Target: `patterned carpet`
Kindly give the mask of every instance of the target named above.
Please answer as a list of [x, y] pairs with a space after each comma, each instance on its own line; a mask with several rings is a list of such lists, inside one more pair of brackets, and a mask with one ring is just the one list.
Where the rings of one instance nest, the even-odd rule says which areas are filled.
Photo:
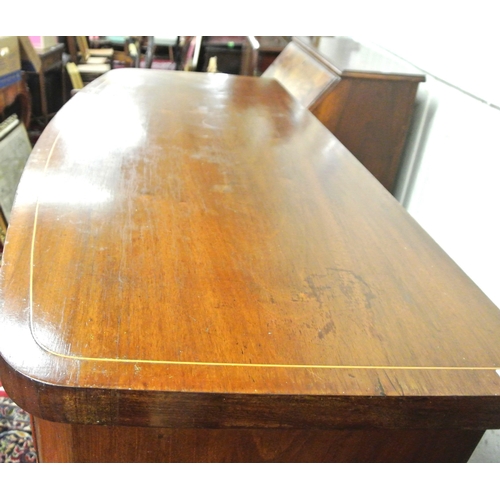
[[32, 438], [29, 415], [12, 401], [8, 397], [0, 383], [0, 463], [33, 463], [37, 461], [37, 457]]

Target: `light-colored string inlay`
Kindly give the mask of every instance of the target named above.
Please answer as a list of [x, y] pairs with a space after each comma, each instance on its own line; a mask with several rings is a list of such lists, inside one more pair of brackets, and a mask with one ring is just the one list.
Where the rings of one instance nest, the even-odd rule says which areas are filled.
[[[46, 347], [36, 338], [34, 325], [33, 308], [33, 299], [34, 295], [33, 286], [33, 277], [35, 245], [37, 230], [40, 200], [38, 195], [35, 211], [30, 257], [29, 306], [29, 318], [31, 335], [35, 342], [41, 349], [50, 354], [59, 357], [73, 360], [116, 363], [149, 364], [166, 365], [189, 366], [224, 367], [267, 368], [310, 369], [319, 369], [380, 370], [417, 370], [421, 371], [432, 370], [442, 371], [447, 370], [472, 371], [489, 370], [495, 370], [500, 376], [500, 367], [449, 367], [441, 366], [437, 367], [403, 366], [381, 366], [359, 365], [355, 366], [347, 365], [325, 365], [303, 364], [280, 364], [220, 362], [201, 362], [133, 359], [99, 358], [80, 356], [68, 355], [56, 352]], [[44, 167], [42, 178], [45, 180], [49, 164], [51, 160], [61, 132], [59, 132], [54, 141], [51, 148]]]

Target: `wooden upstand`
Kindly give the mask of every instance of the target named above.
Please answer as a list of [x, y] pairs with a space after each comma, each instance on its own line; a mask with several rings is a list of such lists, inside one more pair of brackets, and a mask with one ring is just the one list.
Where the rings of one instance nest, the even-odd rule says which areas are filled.
[[262, 76], [276, 79], [320, 120], [389, 191], [394, 192], [398, 176], [400, 162], [412, 116], [416, 94], [419, 83], [425, 81], [425, 76], [412, 66], [379, 49], [362, 44], [348, 37], [337, 36], [333, 37], [294, 37], [292, 41], [265, 72]]
[[0, 376], [10, 397], [32, 414], [40, 461], [466, 461], [485, 429], [500, 427], [500, 312], [343, 145], [273, 79], [133, 69], [109, 72], [78, 93], [53, 119], [38, 142], [24, 173], [13, 212], [1, 271]]

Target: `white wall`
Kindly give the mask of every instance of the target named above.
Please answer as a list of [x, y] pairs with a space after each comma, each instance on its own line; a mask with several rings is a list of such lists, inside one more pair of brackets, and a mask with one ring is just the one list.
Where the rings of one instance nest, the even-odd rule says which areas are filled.
[[426, 72], [476, 95], [485, 100], [500, 106], [500, 64], [498, 64], [498, 49], [500, 45], [500, 34], [486, 32], [481, 36], [469, 34], [465, 31], [460, 37], [447, 34], [444, 31], [442, 35], [413, 36], [391, 35], [382, 34], [370, 40], [409, 61]]
[[426, 38], [383, 36], [372, 41], [411, 62], [427, 73], [427, 82], [419, 88], [417, 115], [428, 115], [419, 151], [413, 151], [411, 145], [418, 142], [418, 125], [412, 129], [409, 146], [403, 167], [404, 174], [400, 180], [398, 196], [409, 212], [491, 299], [500, 308], [500, 110], [494, 106], [500, 106], [500, 66], [498, 59], [499, 37], [450, 39], [435, 37]]

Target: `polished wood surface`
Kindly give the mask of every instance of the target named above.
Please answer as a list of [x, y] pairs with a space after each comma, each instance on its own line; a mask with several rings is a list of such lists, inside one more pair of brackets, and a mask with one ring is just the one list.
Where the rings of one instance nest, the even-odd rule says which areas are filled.
[[191, 429], [428, 429], [482, 430], [500, 426], [500, 312], [333, 135], [273, 79], [148, 70], [112, 70], [77, 94], [52, 120], [37, 144], [23, 176], [12, 216], [0, 280], [0, 376], [9, 395], [38, 420], [78, 424]]
[[295, 37], [270, 67], [264, 72], [263, 76], [276, 79], [323, 123], [389, 191], [394, 192], [401, 157], [411, 119], [418, 84], [426, 79], [415, 68], [387, 54], [349, 38], [337, 37]]

